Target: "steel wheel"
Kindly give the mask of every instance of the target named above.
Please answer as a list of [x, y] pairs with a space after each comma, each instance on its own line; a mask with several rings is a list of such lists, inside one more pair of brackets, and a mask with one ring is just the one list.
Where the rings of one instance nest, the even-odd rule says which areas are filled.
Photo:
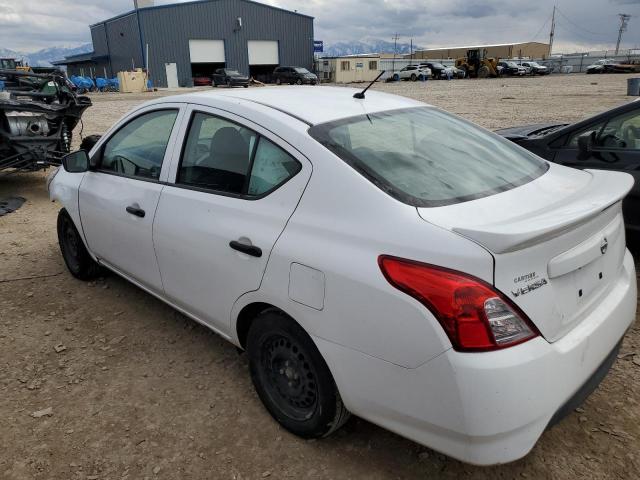
[[305, 438], [315, 438], [328, 435], [340, 427], [349, 418], [349, 413], [343, 404], [331, 373], [315, 344], [302, 327], [281, 311], [274, 308], [263, 311], [254, 319], [248, 332], [246, 344], [252, 381], [261, 400], [271, 415], [285, 428], [295, 434]]
[[272, 335], [265, 340], [262, 346], [261, 365], [268, 379], [267, 390], [269, 394], [287, 416], [295, 420], [304, 420], [312, 416], [317, 407], [318, 393], [317, 383], [315, 374], [302, 351], [300, 346], [281, 335]]

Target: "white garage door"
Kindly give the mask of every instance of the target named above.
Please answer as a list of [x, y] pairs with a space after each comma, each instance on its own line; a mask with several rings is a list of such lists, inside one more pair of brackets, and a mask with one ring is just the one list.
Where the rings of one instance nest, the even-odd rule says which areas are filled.
[[225, 63], [224, 41], [222, 40], [189, 40], [190, 58], [192, 63]]
[[279, 65], [278, 45], [278, 41], [248, 41], [248, 51], [249, 65]]

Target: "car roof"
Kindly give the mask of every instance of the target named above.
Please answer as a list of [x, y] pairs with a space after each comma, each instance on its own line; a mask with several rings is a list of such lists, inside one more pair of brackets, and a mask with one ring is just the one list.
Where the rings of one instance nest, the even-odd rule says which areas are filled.
[[219, 107], [219, 101], [240, 100], [247, 106], [253, 104], [269, 107], [311, 125], [323, 123], [365, 114], [397, 109], [426, 106], [426, 104], [408, 98], [376, 91], [374, 86], [366, 92], [366, 98], [361, 100], [353, 98], [353, 94], [365, 88], [365, 83], [361, 88], [310, 86], [259, 87], [247, 89], [231, 89], [223, 91], [207, 91], [167, 97], [151, 101], [147, 105], [170, 102], [194, 103], [214, 107]]

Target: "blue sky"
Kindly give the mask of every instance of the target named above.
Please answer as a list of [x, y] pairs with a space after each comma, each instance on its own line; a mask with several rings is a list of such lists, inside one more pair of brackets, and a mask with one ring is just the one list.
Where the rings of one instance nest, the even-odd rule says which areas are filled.
[[[266, 3], [301, 12], [315, 17], [316, 38], [327, 42], [378, 39], [389, 40], [396, 31], [405, 43], [412, 37], [415, 44], [426, 47], [488, 43], [506, 43], [516, 41], [548, 41], [550, 18], [554, 3], [559, 6], [554, 52], [609, 48], [615, 47], [619, 22], [617, 13], [628, 13], [633, 15], [623, 41], [624, 48], [640, 48], [640, 0], [488, 0], [259, 0]], [[0, 47], [24, 51], [31, 51], [49, 46], [73, 46], [90, 41], [88, 25], [132, 9], [133, 0], [46, 0], [0, 0]], [[156, 4], [175, 3], [165, 0], [159, 0]]]

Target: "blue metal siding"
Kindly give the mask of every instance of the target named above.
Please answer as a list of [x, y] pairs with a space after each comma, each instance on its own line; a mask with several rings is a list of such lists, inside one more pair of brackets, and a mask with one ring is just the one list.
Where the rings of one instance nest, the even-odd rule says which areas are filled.
[[131, 70], [133, 64], [136, 68], [140, 68], [144, 67], [139, 33], [136, 14], [132, 14], [106, 22], [106, 34], [110, 57], [110, 63], [113, 70], [113, 75], [120, 71]]
[[[189, 46], [189, 39], [203, 39], [224, 40], [226, 62], [227, 66], [245, 73], [249, 73], [247, 40], [278, 40], [280, 65], [298, 65], [311, 69], [313, 65], [313, 18], [245, 0], [219, 0], [213, 1], [171, 5], [140, 10], [140, 22], [142, 27], [144, 43], [149, 43], [149, 61], [150, 73], [155, 86], [166, 87], [165, 63], [177, 63], [178, 79], [181, 86], [192, 86]], [[235, 30], [237, 17], [242, 17], [242, 29]]]

